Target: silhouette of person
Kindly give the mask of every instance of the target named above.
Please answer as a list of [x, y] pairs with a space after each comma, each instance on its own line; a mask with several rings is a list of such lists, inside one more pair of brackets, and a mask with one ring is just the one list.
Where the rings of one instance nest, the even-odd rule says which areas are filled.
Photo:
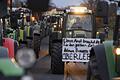
[[82, 28], [81, 25], [82, 24], [80, 18], [78, 17], [77, 16], [76, 21], [77, 22], [73, 23], [72, 28], [76, 28], [74, 29], [78, 28], [76, 29], [81, 28]]

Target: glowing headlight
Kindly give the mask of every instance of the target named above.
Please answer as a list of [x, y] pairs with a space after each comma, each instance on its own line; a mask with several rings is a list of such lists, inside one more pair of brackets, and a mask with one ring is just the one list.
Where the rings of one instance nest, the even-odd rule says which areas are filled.
[[81, 7], [78, 6], [74, 7], [70, 7], [70, 10], [75, 13], [86, 13], [88, 11], [87, 7]]
[[21, 49], [17, 51], [17, 53], [16, 58], [19, 65], [24, 68], [31, 68], [29, 67], [33, 66], [34, 62], [35, 64], [36, 59], [34, 51], [32, 49], [28, 49], [24, 48], [25, 49]]
[[25, 14], [24, 17], [25, 18], [26, 18]]
[[114, 52], [115, 52], [116, 55], [120, 55], [120, 48], [115, 48]]
[[58, 26], [54, 25], [54, 29], [55, 28]]
[[72, 35], [72, 32], [69, 32], [69, 35]]
[[99, 33], [100, 32], [96, 32], [97, 36]]
[[35, 21], [35, 17], [31, 17], [32, 21]]
[[22, 11], [21, 15], [25, 14], [23, 13]]
[[59, 33], [62, 33], [62, 31], [59, 31]]

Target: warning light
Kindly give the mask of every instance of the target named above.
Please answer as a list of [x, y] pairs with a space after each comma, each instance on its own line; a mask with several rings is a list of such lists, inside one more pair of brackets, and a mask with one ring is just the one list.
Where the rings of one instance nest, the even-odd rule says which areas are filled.
[[70, 11], [76, 13], [86, 13], [91, 12], [86, 8], [88, 7], [80, 7], [74, 6], [76, 7], [70, 7]]
[[35, 17], [32, 16], [32, 21], [35, 21]]
[[54, 29], [55, 28], [58, 26], [54, 25]]
[[116, 48], [115, 47], [114, 52], [116, 55], [120, 55], [120, 48]]
[[99, 32], [96, 32], [97, 35], [99, 35]]

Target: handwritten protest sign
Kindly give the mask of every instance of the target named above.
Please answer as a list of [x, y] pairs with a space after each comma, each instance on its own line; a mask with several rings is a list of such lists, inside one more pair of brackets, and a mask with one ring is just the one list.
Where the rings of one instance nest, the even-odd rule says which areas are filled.
[[62, 61], [67, 62], [65, 61], [79, 62], [88, 62], [89, 61], [90, 49], [94, 46], [100, 44], [100, 39], [94, 39], [80, 38], [63, 38], [62, 45], [63, 46], [62, 49]]

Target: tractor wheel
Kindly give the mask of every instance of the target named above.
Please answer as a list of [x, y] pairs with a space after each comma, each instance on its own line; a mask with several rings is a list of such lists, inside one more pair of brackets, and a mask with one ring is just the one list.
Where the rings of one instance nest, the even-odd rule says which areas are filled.
[[51, 56], [51, 70], [53, 74], [64, 74], [64, 62], [62, 62], [62, 44], [58, 42], [59, 43], [53, 43], [51, 49], [51, 53], [52, 51]]
[[87, 80], [101, 80], [98, 70], [98, 68], [96, 58], [95, 56], [92, 56], [88, 64], [88, 71], [87, 76]]
[[36, 58], [39, 58], [40, 44], [41, 40], [40, 39], [40, 34], [36, 33], [34, 33], [33, 40], [33, 48], [36, 54]]

